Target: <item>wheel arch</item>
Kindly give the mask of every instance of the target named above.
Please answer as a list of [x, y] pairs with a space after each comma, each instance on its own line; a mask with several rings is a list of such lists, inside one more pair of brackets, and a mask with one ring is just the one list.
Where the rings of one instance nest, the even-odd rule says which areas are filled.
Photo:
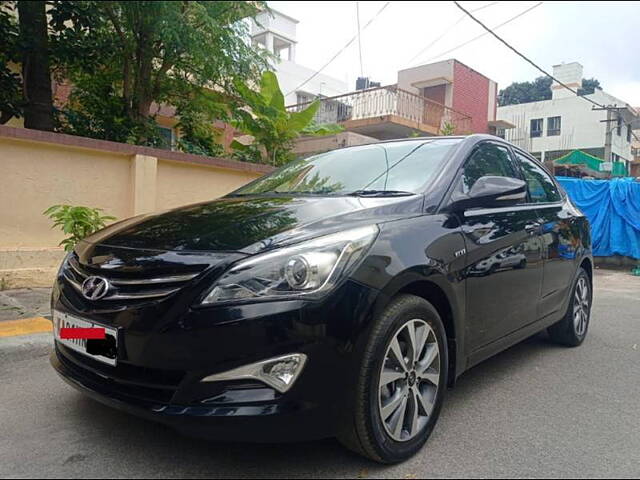
[[580, 267], [584, 269], [587, 273], [589, 277], [589, 279], [592, 285], [593, 285], [593, 262], [591, 258], [587, 257], [586, 257], [580, 262]]
[[460, 358], [460, 349], [462, 329], [457, 323], [457, 314], [456, 307], [451, 298], [452, 294], [446, 292], [444, 288], [435, 281], [427, 278], [414, 278], [396, 286], [393, 292], [387, 292], [389, 301], [401, 294], [411, 294], [422, 298], [431, 303], [438, 312], [444, 325], [446, 334], [449, 353], [449, 375], [447, 381], [448, 387], [454, 387], [457, 376]]

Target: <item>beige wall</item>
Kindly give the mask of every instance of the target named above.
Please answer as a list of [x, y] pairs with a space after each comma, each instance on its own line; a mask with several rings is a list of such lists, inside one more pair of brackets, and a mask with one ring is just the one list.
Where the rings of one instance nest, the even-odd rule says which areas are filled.
[[156, 208], [161, 210], [187, 204], [194, 203], [222, 196], [255, 179], [258, 175], [237, 171], [221, 169], [190, 164], [183, 164], [163, 159], [159, 159], [157, 171]]
[[129, 181], [130, 162], [127, 157], [95, 151], [91, 152], [35, 143], [30, 143], [0, 138], [0, 248], [33, 248], [54, 247], [64, 238], [63, 234], [51, 228], [51, 221], [41, 213], [53, 204], [85, 205], [102, 209], [121, 219], [132, 215]]
[[101, 208], [108, 214], [123, 219], [137, 214], [160, 210], [219, 197], [270, 171], [269, 167], [127, 145], [9, 127], [0, 126], [0, 286], [8, 287], [49, 285], [63, 253], [56, 245], [65, 237], [59, 230], [51, 228], [52, 222], [41, 213], [54, 204], [70, 204]]
[[416, 94], [420, 94], [421, 88], [432, 86], [446, 84], [445, 100], [444, 104], [451, 108], [453, 91], [452, 87], [454, 66], [454, 60], [445, 60], [438, 62], [432, 63], [409, 68], [399, 71], [397, 83], [399, 88]]

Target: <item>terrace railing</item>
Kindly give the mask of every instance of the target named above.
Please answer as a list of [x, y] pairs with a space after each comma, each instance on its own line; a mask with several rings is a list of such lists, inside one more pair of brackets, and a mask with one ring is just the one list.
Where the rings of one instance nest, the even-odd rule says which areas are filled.
[[[319, 97], [320, 107], [315, 117], [316, 123], [343, 123], [356, 120], [361, 120], [387, 116], [396, 116], [406, 120], [431, 127], [440, 133], [447, 123], [452, 125], [455, 134], [471, 133], [471, 117], [454, 110], [430, 99], [402, 89], [393, 85], [362, 90], [332, 97]], [[307, 106], [312, 102], [307, 102], [287, 107], [288, 111], [299, 111]]]

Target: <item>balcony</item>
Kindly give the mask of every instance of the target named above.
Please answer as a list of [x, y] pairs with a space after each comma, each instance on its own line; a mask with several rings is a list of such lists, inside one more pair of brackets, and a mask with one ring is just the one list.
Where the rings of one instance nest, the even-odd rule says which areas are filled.
[[[320, 98], [320, 107], [315, 117], [317, 123], [339, 123], [347, 130], [383, 140], [407, 137], [416, 134], [424, 136], [440, 135], [446, 124], [451, 124], [454, 134], [466, 134], [471, 132], [471, 117], [421, 96], [398, 88], [394, 85], [363, 90], [337, 96]], [[308, 106], [309, 102], [286, 107], [290, 111], [299, 111]]]

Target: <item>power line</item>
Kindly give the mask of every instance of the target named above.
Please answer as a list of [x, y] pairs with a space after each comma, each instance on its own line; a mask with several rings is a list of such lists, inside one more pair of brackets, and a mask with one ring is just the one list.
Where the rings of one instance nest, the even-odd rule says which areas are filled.
[[[471, 14], [470, 12], [460, 5], [458, 1], [454, 1], [454, 4], [473, 20], [485, 29], [486, 31], [497, 39], [515, 53], [538, 70], [556, 82], [563, 87], [578, 95], [578, 92], [559, 80], [539, 66], [500, 37], [492, 30]], [[585, 99], [597, 106], [601, 107], [604, 106], [590, 99]]]
[[[425, 61], [430, 61], [439, 58], [463, 47], [489, 34], [485, 32], [448, 50], [430, 58]], [[528, 8], [498, 25], [492, 28], [496, 30], [514, 21], [527, 13], [543, 4], [545, 2], [538, 2], [538, 3]]]
[[356, 14], [357, 20], [358, 42], [359, 58], [361, 77], [364, 77], [363, 63], [362, 58], [362, 52], [361, 35], [360, 20], [359, 3], [360, 2], [356, 1]]
[[[620, 115], [617, 110], [617, 108], [613, 108], [601, 104], [583, 95], [579, 95], [578, 92], [559, 80], [527, 57], [499, 36], [496, 33], [475, 17], [467, 10], [459, 4], [459, 2], [454, 0], [454, 4], [467, 15], [489, 33], [524, 60], [545, 75], [553, 80], [559, 85], [587, 101], [595, 106], [603, 109], [615, 111], [618, 116]], [[638, 138], [632, 130], [632, 135], [638, 140]], [[632, 124], [628, 123], [624, 125], [630, 126]]]
[[[408, 61], [407, 64], [411, 64], [419, 57], [423, 54], [427, 52], [432, 46], [447, 35], [461, 22], [467, 17], [463, 14], [452, 24], [439, 36], [421, 50]], [[499, 3], [499, 1], [495, 1], [475, 9], [471, 12], [476, 12], [483, 9], [490, 7]]]
[[[319, 74], [337, 58], [341, 54], [358, 38], [358, 35], [355, 35], [326, 63], [318, 70], [303, 82], [286, 94], [287, 96], [295, 92], [299, 89], [305, 85]], [[377, 13], [363, 26], [362, 30], [366, 29], [391, 3], [390, 1], [387, 1]]]

